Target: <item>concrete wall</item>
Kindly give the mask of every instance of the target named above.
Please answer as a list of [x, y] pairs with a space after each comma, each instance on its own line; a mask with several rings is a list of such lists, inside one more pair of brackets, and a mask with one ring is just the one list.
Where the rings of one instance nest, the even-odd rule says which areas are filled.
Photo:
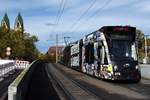
[[150, 63], [149, 65], [147, 64], [140, 64], [141, 70], [141, 74], [143, 78], [150, 79]]

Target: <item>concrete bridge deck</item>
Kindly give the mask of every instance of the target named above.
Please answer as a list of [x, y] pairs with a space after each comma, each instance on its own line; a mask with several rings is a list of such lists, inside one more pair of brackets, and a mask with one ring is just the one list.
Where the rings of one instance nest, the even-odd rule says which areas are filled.
[[[9, 96], [9, 100], [50, 100], [48, 99], [57, 100], [89, 100], [93, 99], [91, 100], [108, 100], [113, 99], [118, 100], [122, 99], [123, 100], [138, 100], [140, 99], [145, 100], [149, 100], [150, 98], [150, 80], [142, 79], [141, 82], [137, 83], [117, 83], [106, 81], [99, 79], [95, 78], [71, 69], [59, 64], [52, 64], [47, 62], [41, 61], [36, 61], [27, 69], [20, 75], [21, 80], [20, 83], [18, 79], [16, 79], [17, 83], [13, 82], [10, 87], [11, 87], [9, 90], [14, 89]], [[141, 69], [142, 73], [144, 73], [149, 69], [149, 65], [141, 65]]]

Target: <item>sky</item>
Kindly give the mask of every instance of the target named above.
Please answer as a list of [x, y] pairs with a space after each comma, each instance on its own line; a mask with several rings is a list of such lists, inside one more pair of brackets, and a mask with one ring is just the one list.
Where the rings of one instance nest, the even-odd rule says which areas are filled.
[[75, 41], [81, 39], [84, 35], [94, 31], [97, 30], [103, 26], [114, 25], [128, 25], [136, 27], [138, 29], [142, 30], [146, 35], [150, 35], [150, 30], [149, 32], [150, 26], [150, 0], [0, 0], [0, 19], [1, 21], [3, 17], [5, 12], [7, 12], [10, 22], [11, 28], [15, 27], [14, 26], [15, 19], [18, 13], [19, 12], [20, 12], [23, 18], [25, 31], [26, 32], [37, 36], [39, 40], [36, 44], [38, 49], [42, 52], [45, 53], [47, 52], [49, 47], [55, 45], [55, 37], [57, 33], [58, 35], [58, 43], [61, 45], [65, 44], [64, 43], [64, 37], [71, 37], [68, 39], [66, 39], [70, 42]]

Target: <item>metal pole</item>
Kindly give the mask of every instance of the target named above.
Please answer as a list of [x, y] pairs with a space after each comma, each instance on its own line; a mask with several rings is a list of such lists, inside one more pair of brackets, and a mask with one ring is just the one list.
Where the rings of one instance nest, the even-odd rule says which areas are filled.
[[56, 64], [58, 61], [58, 34], [56, 34]]
[[145, 57], [147, 60], [147, 35], [145, 35]]

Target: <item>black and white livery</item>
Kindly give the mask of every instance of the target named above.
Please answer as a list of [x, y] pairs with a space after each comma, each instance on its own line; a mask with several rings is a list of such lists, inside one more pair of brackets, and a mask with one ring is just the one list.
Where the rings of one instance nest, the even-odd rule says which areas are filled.
[[64, 49], [63, 56], [63, 61], [66, 65], [83, 72], [94, 76], [106, 79], [115, 80], [133, 80], [138, 82], [141, 78], [140, 69], [138, 63], [136, 48], [135, 41], [136, 33], [136, 29], [135, 27], [125, 26], [105, 26], [100, 29], [87, 35], [82, 39], [73, 43], [71, 43]]

